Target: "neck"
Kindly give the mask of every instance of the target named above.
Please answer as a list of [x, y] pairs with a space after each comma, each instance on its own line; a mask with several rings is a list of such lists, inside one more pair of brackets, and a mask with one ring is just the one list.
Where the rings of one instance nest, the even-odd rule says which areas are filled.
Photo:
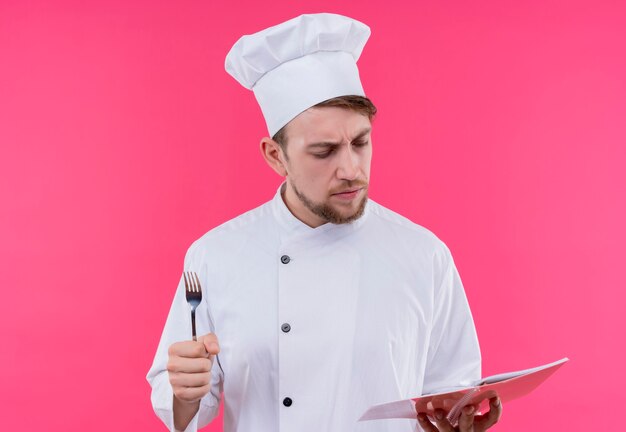
[[314, 214], [307, 208], [303, 204], [298, 198], [295, 193], [289, 185], [289, 182], [285, 182], [281, 188], [281, 196], [285, 204], [293, 216], [311, 228], [316, 228], [328, 222]]

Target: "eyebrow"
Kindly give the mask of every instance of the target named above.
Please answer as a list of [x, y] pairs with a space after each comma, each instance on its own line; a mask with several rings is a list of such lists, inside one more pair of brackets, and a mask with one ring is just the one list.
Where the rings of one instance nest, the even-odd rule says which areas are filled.
[[[338, 146], [342, 143], [339, 142], [325, 141], [320, 142], [312, 143], [306, 146], [307, 149], [317, 148], [334, 147]], [[354, 142], [362, 138], [367, 135], [371, 132], [371, 127], [368, 127], [360, 132], [353, 138], [351, 142]]]

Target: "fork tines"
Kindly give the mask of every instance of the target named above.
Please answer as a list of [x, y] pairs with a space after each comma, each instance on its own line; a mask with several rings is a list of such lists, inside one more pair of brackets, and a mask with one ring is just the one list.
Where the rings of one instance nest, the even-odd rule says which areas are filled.
[[183, 274], [184, 280], [185, 282], [186, 292], [191, 293], [201, 293], [201, 288], [200, 284], [199, 279], [196, 273], [192, 271], [185, 271]]

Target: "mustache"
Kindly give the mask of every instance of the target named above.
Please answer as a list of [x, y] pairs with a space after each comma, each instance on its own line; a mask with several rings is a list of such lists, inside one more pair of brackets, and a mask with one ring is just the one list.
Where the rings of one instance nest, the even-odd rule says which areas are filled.
[[352, 181], [347, 181], [340, 187], [335, 188], [330, 191], [330, 195], [343, 192], [349, 190], [353, 190], [357, 189], [366, 188], [368, 187], [368, 182], [364, 180], [356, 180]]

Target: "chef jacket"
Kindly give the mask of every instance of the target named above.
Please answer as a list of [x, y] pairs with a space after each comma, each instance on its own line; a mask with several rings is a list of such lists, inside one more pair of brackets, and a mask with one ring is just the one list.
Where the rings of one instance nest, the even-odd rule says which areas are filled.
[[[356, 421], [370, 405], [403, 399], [476, 380], [480, 377], [481, 359], [476, 332], [463, 287], [448, 248], [431, 232], [369, 199], [362, 217], [350, 224], [325, 224], [313, 229], [294, 217], [283, 201], [280, 187], [272, 200], [212, 230], [192, 244], [185, 257], [185, 270], [198, 272], [204, 297], [196, 312], [198, 335], [214, 331], [220, 342], [219, 362], [213, 361], [211, 391], [201, 399], [199, 411], [185, 430], [194, 431], [210, 422], [217, 415], [221, 398], [224, 405], [224, 432], [385, 432], [416, 431], [416, 420], [396, 419], [360, 422]], [[147, 377], [152, 387], [152, 404], [157, 415], [173, 432], [172, 391], [167, 372], [168, 347], [175, 342], [191, 339], [190, 313], [181, 279], [153, 363]]]

